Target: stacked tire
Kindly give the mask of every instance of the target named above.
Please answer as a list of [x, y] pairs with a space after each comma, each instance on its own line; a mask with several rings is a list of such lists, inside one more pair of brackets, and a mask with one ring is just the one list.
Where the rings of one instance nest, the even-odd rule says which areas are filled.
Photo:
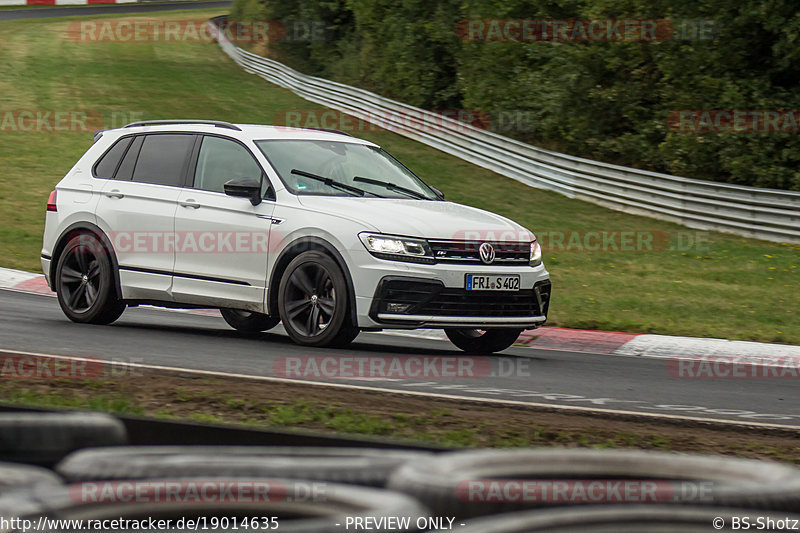
[[389, 480], [388, 487], [415, 497], [428, 505], [434, 515], [452, 516], [468, 526], [459, 530], [464, 532], [505, 533], [534, 531], [561, 532], [674, 531], [678, 532], [745, 529], [741, 517], [773, 524], [800, 524], [800, 495], [800, 469], [767, 461], [626, 450], [555, 449], [520, 449], [503, 451], [487, 450], [448, 453], [411, 462], [398, 469]]

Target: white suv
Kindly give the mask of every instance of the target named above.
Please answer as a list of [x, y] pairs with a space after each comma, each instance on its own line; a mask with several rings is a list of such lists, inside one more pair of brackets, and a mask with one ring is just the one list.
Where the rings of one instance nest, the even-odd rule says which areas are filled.
[[206, 121], [150, 121], [96, 133], [94, 144], [53, 190], [48, 202], [41, 267], [65, 314], [75, 322], [110, 324], [129, 306], [143, 304], [183, 308], [218, 308], [229, 325], [242, 331], [265, 331], [281, 322], [293, 341], [307, 346], [343, 346], [360, 332], [386, 329], [443, 328], [455, 346], [472, 353], [491, 353], [511, 346], [522, 330], [536, 328], [546, 321], [551, 285], [534, 235], [514, 222], [489, 212], [445, 201], [441, 192], [428, 185], [379, 146], [339, 132]]

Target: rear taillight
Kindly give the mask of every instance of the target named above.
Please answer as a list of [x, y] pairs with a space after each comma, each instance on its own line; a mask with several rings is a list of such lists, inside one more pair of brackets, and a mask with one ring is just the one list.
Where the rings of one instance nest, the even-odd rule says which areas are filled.
[[49, 198], [47, 204], [47, 211], [50, 212], [57, 212], [57, 194], [55, 190], [50, 193]]

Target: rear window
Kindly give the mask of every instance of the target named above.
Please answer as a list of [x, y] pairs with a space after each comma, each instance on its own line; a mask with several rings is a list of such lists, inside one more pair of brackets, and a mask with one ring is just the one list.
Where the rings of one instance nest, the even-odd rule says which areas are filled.
[[131, 136], [116, 142], [105, 154], [95, 166], [94, 171], [94, 177], [102, 179], [113, 179], [115, 173], [119, 165], [121, 160], [132, 140]]
[[160, 134], [158, 135], [147, 135], [144, 140], [136, 164], [133, 175], [133, 181], [171, 186], [182, 186], [189, 154], [193, 146], [195, 136], [187, 134]]

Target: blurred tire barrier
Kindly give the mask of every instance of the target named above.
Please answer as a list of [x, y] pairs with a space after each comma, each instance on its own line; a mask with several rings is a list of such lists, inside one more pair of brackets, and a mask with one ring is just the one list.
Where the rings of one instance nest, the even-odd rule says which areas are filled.
[[458, 531], [465, 533], [574, 533], [578, 531], [585, 533], [707, 533], [711, 531], [740, 531], [746, 527], [736, 520], [748, 515], [754, 524], [757, 517], [777, 523], [782, 520], [798, 520], [800, 516], [767, 514], [763, 511], [706, 507], [660, 506], [637, 505], [624, 507], [592, 506], [562, 509], [529, 511], [489, 517], [470, 521]]
[[372, 92], [321, 78], [305, 75], [276, 61], [254, 54], [235, 45], [217, 26], [227, 17], [217, 17], [210, 20], [210, 34], [216, 38], [223, 51], [248, 72], [255, 73], [269, 82], [288, 89], [305, 99], [379, 126], [533, 187], [552, 190], [571, 198], [576, 198], [617, 210], [676, 222], [692, 228], [717, 230], [755, 238], [784, 242], [800, 242], [800, 192], [766, 189], [679, 177], [594, 161], [538, 148], [444, 116], [382, 97]]
[[0, 413], [0, 460], [51, 466], [73, 451], [87, 447], [123, 445], [128, 443], [127, 433], [121, 421], [110, 415], [102, 413], [89, 413], [67, 412], [65, 413]]
[[[235, 516], [238, 527], [245, 521], [258, 524], [254, 529], [277, 529], [273, 527], [265, 528], [263, 518], [274, 518], [279, 530], [300, 533], [327, 533], [343, 529], [345, 518], [393, 516], [411, 517], [410, 523], [415, 525], [417, 517], [425, 517], [430, 513], [422, 504], [403, 494], [380, 489], [340, 484], [251, 476], [246, 478], [188, 478], [152, 479], [123, 482], [87, 482], [55, 487], [43, 487], [6, 499], [0, 497], [0, 510], [7, 508], [22, 496], [30, 512], [16, 515], [37, 523], [40, 516], [57, 520], [147, 520], [154, 517], [158, 520], [173, 520], [171, 530], [231, 531]], [[398, 529], [392, 527], [391, 531], [416, 531], [412, 528]], [[186, 520], [195, 520], [198, 526], [187, 525]], [[377, 528], [370, 531], [382, 532], [390, 529]]]
[[[4, 413], [0, 418], [0, 439], [12, 434], [12, 455], [37, 463], [49, 463], [67, 449], [79, 448], [56, 465], [55, 472], [27, 464], [0, 463], [0, 520], [0, 533], [28, 533], [32, 530], [73, 532], [65, 525], [34, 527], [40, 519], [85, 520], [172, 520], [171, 531], [229, 531], [233, 529], [264, 529], [263, 517], [273, 518], [280, 530], [305, 533], [357, 530], [382, 531], [424, 531], [456, 521], [453, 528], [469, 532], [672, 532], [746, 529], [787, 530], [794, 527], [790, 513], [800, 513], [800, 469], [779, 463], [734, 458], [625, 450], [561, 449], [528, 449], [453, 451], [443, 453], [388, 447], [395, 443], [377, 441], [377, 448], [353, 439], [347, 447], [307, 447], [311, 435], [294, 436], [232, 428], [211, 427], [161, 421], [139, 433], [138, 444], [158, 430], [175, 432], [189, 442], [242, 440], [264, 444], [281, 442], [281, 446], [186, 445], [170, 446], [101, 446], [111, 440], [126, 443], [123, 422], [103, 413]], [[772, 520], [773, 527], [748, 526], [736, 518]], [[88, 529], [141, 530], [131, 524]], [[30, 520], [27, 524], [6, 525], [11, 519]], [[407, 521], [390, 520], [386, 517], [406, 517]], [[23, 443], [32, 448], [21, 454]], [[146, 419], [135, 420], [144, 429]]]
[[617, 505], [646, 503], [700, 505], [800, 512], [800, 469], [764, 461], [628, 450], [554, 449], [523, 449], [452, 452], [408, 463], [393, 474], [387, 486], [391, 489], [406, 493], [424, 502], [438, 515], [465, 518], [544, 507], [585, 505], [600, 503]]
[[214, 477], [275, 477], [312, 480], [380, 487], [385, 485], [391, 473], [404, 464], [427, 457], [429, 453], [398, 450], [383, 450], [364, 448], [335, 448], [232, 446], [145, 446], [137, 447], [101, 448], [84, 450], [73, 453], [56, 466], [56, 471], [70, 482], [93, 480], [193, 477], [203, 476]]
[[0, 496], [6, 490], [17, 490], [23, 488], [31, 488], [40, 485], [57, 485], [62, 484], [62, 479], [51, 471], [45, 468], [31, 465], [8, 463], [0, 462]]

